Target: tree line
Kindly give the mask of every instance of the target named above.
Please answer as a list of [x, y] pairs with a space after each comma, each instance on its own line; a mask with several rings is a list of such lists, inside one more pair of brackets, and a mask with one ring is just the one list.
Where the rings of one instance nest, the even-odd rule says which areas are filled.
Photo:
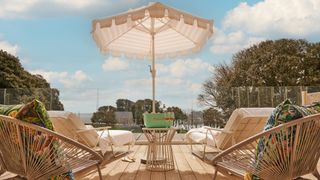
[[59, 98], [59, 90], [50, 87], [50, 84], [40, 75], [34, 75], [25, 70], [21, 64], [18, 58], [10, 54], [5, 51], [0, 49], [0, 104], [15, 104], [26, 103], [34, 99], [37, 99], [43, 102], [48, 110], [63, 110], [64, 108]]
[[[91, 120], [94, 123], [101, 123], [109, 125], [112, 125], [116, 123], [115, 112], [132, 112], [134, 121], [136, 125], [142, 125], [143, 123], [143, 113], [152, 111], [152, 100], [150, 99], [142, 99], [135, 101], [136, 102], [126, 99], [118, 99], [116, 102], [116, 107], [110, 105], [104, 106], [99, 107], [97, 111], [93, 113]], [[183, 112], [181, 108], [173, 106], [171, 107], [165, 107], [165, 105], [164, 104], [161, 108], [161, 103], [160, 101], [156, 101], [156, 112], [174, 112], [175, 116], [175, 120], [176, 119], [183, 121], [187, 121], [187, 115]]]
[[[277, 40], [268, 40], [242, 50], [233, 55], [230, 63], [224, 63], [216, 65], [215, 69], [210, 78], [203, 83], [202, 92], [198, 97], [198, 101], [203, 105], [208, 107], [208, 111], [211, 111], [213, 117], [228, 119], [233, 110], [237, 107], [237, 102], [240, 98], [244, 104], [240, 104], [240, 107], [247, 106], [249, 96], [238, 94], [241, 97], [235, 98], [235, 88], [245, 89], [243, 92], [254, 98], [253, 101], [258, 102], [258, 97], [269, 97], [270, 89], [277, 93], [271, 97], [279, 103], [284, 93], [288, 94], [293, 97], [297, 95], [299, 89], [295, 88], [289, 88], [289, 92], [283, 92], [288, 90], [280, 87], [285, 86], [320, 86], [320, 42], [315, 43], [304, 40], [284, 39]], [[266, 106], [270, 106], [271, 102], [266, 102], [269, 98], [263, 98], [259, 103]], [[249, 93], [258, 92], [258, 96], [254, 96]], [[264, 88], [257, 89], [260, 87], [271, 87], [262, 89]], [[319, 91], [319, 87], [313, 89]], [[277, 102], [272, 105], [277, 105]]]

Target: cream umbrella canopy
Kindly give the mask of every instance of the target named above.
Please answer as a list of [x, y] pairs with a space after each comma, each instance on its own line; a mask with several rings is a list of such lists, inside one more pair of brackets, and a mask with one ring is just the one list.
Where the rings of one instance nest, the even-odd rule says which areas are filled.
[[152, 82], [152, 95], [153, 97], [152, 112], [155, 113], [155, 80], [156, 74], [155, 59], [172, 58], [181, 55], [185, 55], [189, 53], [193, 53], [199, 51], [206, 41], [210, 38], [213, 33], [213, 21], [194, 16], [190, 14], [180, 11], [157, 2], [140, 8], [134, 9], [118, 15], [106, 18], [94, 20], [92, 24], [92, 32], [93, 38], [100, 49], [102, 53], [108, 53], [114, 56], [119, 56], [123, 55], [128, 58], [137, 59], [150, 59], [152, 64], [151, 68]]

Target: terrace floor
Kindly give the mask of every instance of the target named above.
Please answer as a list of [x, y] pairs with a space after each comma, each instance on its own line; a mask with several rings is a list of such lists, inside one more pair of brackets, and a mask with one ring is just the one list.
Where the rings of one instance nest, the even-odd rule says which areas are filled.
[[[211, 165], [209, 160], [203, 161], [190, 153], [190, 146], [186, 145], [173, 145], [173, 150], [175, 161], [175, 170], [164, 172], [154, 172], [146, 170], [146, 165], [140, 163], [140, 159], [145, 157], [147, 145], [135, 145], [131, 152], [129, 156], [133, 156], [137, 159], [134, 163], [125, 162], [121, 160], [125, 155], [121, 157], [117, 158], [113, 158], [104, 162], [101, 168], [103, 179], [114, 180], [146, 180], [150, 179], [155, 180], [213, 180], [214, 167]], [[98, 174], [96, 168], [91, 170], [87, 170], [76, 174], [74, 178], [85, 180], [98, 179]], [[236, 177], [229, 175], [224, 175], [219, 173], [216, 179], [240, 179]], [[316, 178], [310, 174], [303, 177], [309, 179], [316, 180]], [[194, 149], [199, 152], [202, 146], [198, 145]], [[318, 164], [318, 170], [320, 170], [320, 161]], [[213, 156], [213, 154], [209, 154], [208, 157], [210, 160], [210, 155]], [[211, 148], [209, 151], [213, 151]]]
[[[154, 172], [146, 170], [146, 165], [140, 163], [140, 159], [145, 157], [147, 149], [147, 145], [136, 145], [131, 149], [130, 153], [114, 158], [110, 155], [106, 156], [101, 168], [103, 179], [112, 180], [171, 180], [210, 180], [213, 178], [214, 168], [210, 163], [209, 159], [213, 157], [214, 153], [213, 149], [208, 148], [209, 153], [207, 161], [203, 161], [195, 156], [191, 154], [190, 145], [180, 144], [178, 145], [173, 145], [173, 150], [175, 161], [175, 170], [164, 172]], [[92, 168], [79, 172], [75, 174], [75, 179], [88, 180], [98, 180], [98, 173], [96, 168]], [[217, 179], [236, 180], [240, 178], [230, 175], [225, 175], [218, 173]], [[131, 163], [122, 161], [123, 156], [124, 157], [128, 155], [135, 157], [136, 161]], [[0, 178], [1, 179], [14, 179], [10, 173], [4, 173]], [[316, 180], [316, 178], [310, 174], [303, 177], [304, 178], [312, 180]], [[194, 150], [199, 152], [202, 150], [201, 145], [195, 145]], [[318, 171], [320, 171], [320, 160], [318, 163]], [[122, 148], [117, 150], [123, 151], [125, 149]]]

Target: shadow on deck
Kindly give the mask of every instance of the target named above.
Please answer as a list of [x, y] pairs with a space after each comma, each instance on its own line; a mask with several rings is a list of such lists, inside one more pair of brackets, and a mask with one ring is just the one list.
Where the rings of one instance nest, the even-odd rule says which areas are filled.
[[[126, 156], [126, 155], [116, 158], [104, 157], [106, 159], [101, 168], [103, 179], [114, 180], [146, 180], [150, 179], [155, 180], [213, 180], [214, 168], [210, 163], [210, 160], [206, 159], [207, 160], [203, 161], [190, 153], [190, 146], [186, 145], [173, 145], [173, 150], [175, 161], [175, 170], [164, 172], [158, 172], [150, 171], [146, 170], [146, 165], [140, 163], [140, 159], [145, 157], [147, 149], [147, 145], [136, 145], [132, 150], [129, 155], [135, 157], [136, 161], [131, 163], [122, 161], [122, 157]], [[75, 175], [76, 179], [81, 179], [85, 180], [98, 179], [98, 174], [96, 169], [92, 169], [81, 172]], [[231, 175], [218, 173], [217, 179], [226, 179], [235, 180], [240, 178]], [[303, 177], [305, 178], [315, 180], [317, 180], [312, 175], [308, 175]], [[200, 152], [201, 146], [196, 144], [195, 149]], [[208, 151], [214, 152], [213, 148], [208, 150]], [[317, 167], [320, 171], [320, 162]], [[208, 158], [210, 159], [210, 152]]]

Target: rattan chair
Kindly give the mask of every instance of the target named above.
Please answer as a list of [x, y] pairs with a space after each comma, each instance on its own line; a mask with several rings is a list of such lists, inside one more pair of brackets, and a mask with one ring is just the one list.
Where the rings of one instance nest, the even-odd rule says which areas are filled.
[[0, 164], [5, 170], [28, 179], [49, 179], [50, 177], [60, 175], [70, 171], [70, 170], [74, 173], [90, 167], [96, 166], [98, 170], [100, 179], [102, 179], [99, 165], [100, 165], [103, 159], [99, 154], [87, 147], [73, 140], [47, 129], [6, 116], [0, 115]]
[[[316, 114], [299, 119], [283, 124], [264, 132], [260, 133], [237, 144], [222, 152], [213, 159], [213, 163], [215, 167], [215, 178], [218, 171], [225, 171], [241, 177], [247, 172], [255, 175], [264, 179], [293, 179], [300, 176], [314, 172], [314, 176], [320, 176], [316, 169], [320, 154], [320, 114]], [[258, 143], [262, 147], [259, 156], [261, 158], [256, 158], [257, 153], [256, 148]]]

